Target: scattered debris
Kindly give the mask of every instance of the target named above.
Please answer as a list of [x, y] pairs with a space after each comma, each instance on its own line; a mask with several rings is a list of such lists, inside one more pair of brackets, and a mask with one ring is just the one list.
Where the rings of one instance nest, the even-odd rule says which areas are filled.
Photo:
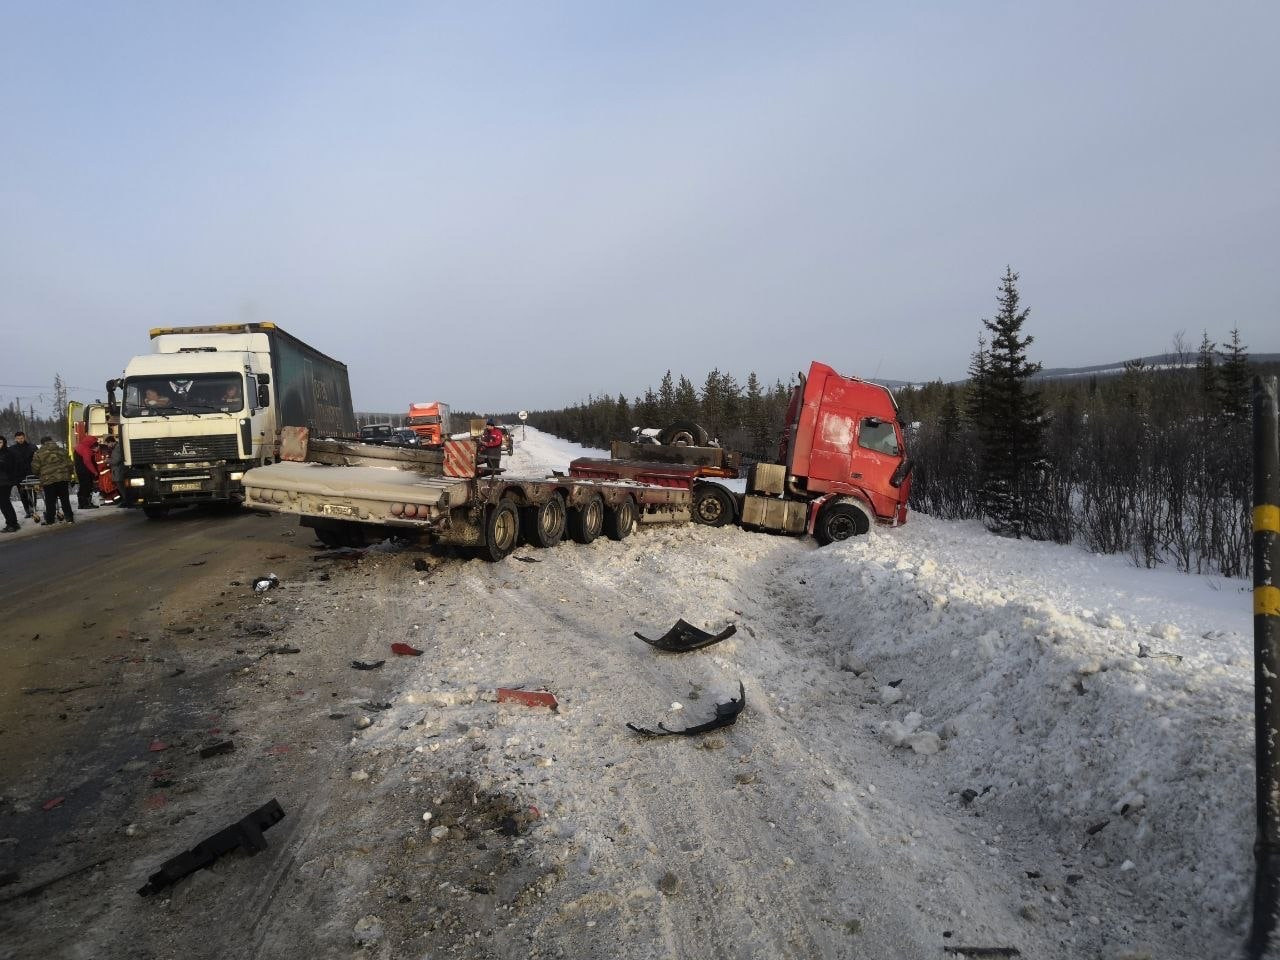
[[61, 806], [65, 801], [65, 796], [57, 796], [45, 802], [42, 806], [43, 811], [47, 812]]
[[214, 863], [219, 857], [236, 849], [243, 848], [251, 856], [266, 848], [264, 831], [280, 821], [286, 815], [275, 798], [237, 822], [212, 835], [191, 849], [168, 860], [148, 880], [138, 892], [141, 896], [151, 896], [187, 876]]
[[415, 571], [422, 572], [429, 570], [429, 565], [424, 558], [419, 557], [414, 559], [413, 564], [413, 568]]
[[336, 712], [328, 714], [328, 719], [332, 720], [336, 720], [343, 719], [350, 715], [346, 713]]
[[966, 788], [959, 794], [962, 804], [968, 805], [979, 796], [979, 792], [970, 788]]
[[351, 661], [351, 667], [357, 670], [368, 671], [379, 669], [385, 664], [386, 660], [380, 660], [372, 662], [358, 660]]
[[421, 656], [423, 651], [406, 643], [400, 642], [396, 642], [391, 645], [391, 650], [394, 654], [402, 656]]
[[207, 759], [216, 756], [234, 751], [234, 742], [231, 740], [224, 740], [199, 749], [199, 756], [203, 759]]
[[359, 919], [353, 928], [353, 939], [358, 947], [367, 947], [376, 944], [384, 935], [383, 921], [377, 915], [367, 915]]
[[201, 560], [193, 561], [188, 563], [187, 565], [193, 567], [204, 566], [207, 562], [207, 560]]
[[365, 729], [371, 726], [373, 722], [371, 718], [361, 715], [354, 720], [354, 725], [356, 729]]
[[1146, 658], [1162, 660], [1172, 663], [1180, 663], [1183, 659], [1182, 655], [1164, 652], [1152, 652], [1147, 644], [1138, 643], [1138, 658], [1142, 659]]
[[638, 632], [633, 635], [660, 650], [671, 652], [688, 652], [709, 646], [727, 639], [736, 633], [736, 625], [730, 624], [721, 632], [713, 635], [694, 626], [683, 619], [678, 619], [674, 626], [662, 636], [655, 640], [647, 637]]
[[496, 692], [498, 703], [513, 702], [532, 707], [548, 707], [554, 712], [558, 711], [558, 701], [554, 694], [546, 691], [528, 691], [512, 688], [498, 688]]
[[276, 654], [281, 655], [299, 654], [301, 652], [300, 648], [286, 645], [280, 645], [278, 646], [271, 646], [257, 659], [261, 660], [270, 655]]
[[51, 693], [62, 695], [86, 689], [96, 688], [100, 684], [88, 683], [82, 683], [73, 686], [62, 688], [41, 687], [27, 688], [23, 688], [22, 693], [25, 695], [31, 695]]
[[745, 707], [746, 699], [744, 686], [740, 680], [740, 695], [738, 699], [731, 699], [725, 703], [715, 704], [715, 717], [707, 722], [680, 730], [670, 730], [660, 722], [656, 731], [627, 723], [628, 729], [647, 737], [658, 737], [674, 735], [690, 736], [733, 725]]
[[528, 556], [517, 556], [512, 558], [518, 562], [528, 563], [542, 563], [540, 559]]
[[255, 592], [260, 593], [279, 586], [279, 578], [273, 573], [263, 577], [256, 578], [253, 583], [253, 588]]
[[148, 747], [148, 752], [162, 752], [168, 749], [170, 745], [160, 740], [153, 740]]
[[1092, 825], [1086, 828], [1086, 834], [1092, 836], [1098, 833], [1110, 824], [1110, 820], [1103, 820]]
[[943, 953], [958, 955], [965, 955], [971, 957], [1016, 957], [1021, 955], [1019, 950], [1014, 947], [1004, 947], [996, 946], [986, 947], [964, 946], [949, 946], [943, 946]]
[[361, 706], [367, 709], [375, 711], [385, 711], [391, 709], [392, 705], [390, 701], [371, 701], [361, 704]]

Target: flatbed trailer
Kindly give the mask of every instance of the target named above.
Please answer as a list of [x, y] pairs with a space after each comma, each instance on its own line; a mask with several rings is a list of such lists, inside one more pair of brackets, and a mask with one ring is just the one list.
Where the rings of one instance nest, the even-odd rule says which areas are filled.
[[310, 441], [305, 430], [291, 431], [278, 463], [256, 468], [245, 474], [248, 507], [295, 515], [327, 545], [359, 546], [387, 536], [409, 536], [463, 548], [492, 562], [505, 558], [523, 541], [538, 547], [553, 547], [566, 535], [580, 543], [590, 543], [603, 533], [610, 539], [623, 540], [642, 522], [678, 522], [690, 520], [688, 489], [622, 480], [607, 480], [554, 475], [547, 477], [514, 477], [499, 471], [478, 471], [475, 442], [447, 440], [440, 449], [399, 448], [331, 440]]

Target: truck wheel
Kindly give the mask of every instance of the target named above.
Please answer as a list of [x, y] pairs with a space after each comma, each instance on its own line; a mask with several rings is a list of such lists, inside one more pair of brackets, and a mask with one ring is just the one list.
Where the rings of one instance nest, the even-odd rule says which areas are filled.
[[566, 524], [566, 509], [563, 497], [558, 493], [554, 493], [550, 499], [540, 505], [524, 508], [521, 527], [528, 542], [537, 548], [548, 548], [556, 546], [563, 538]]
[[620, 502], [618, 506], [607, 511], [604, 518], [603, 529], [610, 540], [621, 541], [632, 533], [636, 525], [636, 511], [635, 504], [628, 496]]
[[715, 484], [696, 484], [693, 490], [691, 507], [692, 519], [698, 523], [715, 527], [723, 526], [733, 518], [734, 514], [733, 502], [727, 490]]
[[567, 523], [568, 532], [572, 539], [579, 544], [590, 544], [601, 534], [604, 525], [605, 513], [603, 498], [597, 494], [592, 496], [579, 508], [570, 510]]
[[488, 511], [484, 527], [484, 541], [475, 548], [477, 556], [490, 562], [498, 562], [510, 554], [518, 545], [520, 533], [520, 516], [515, 504], [510, 498], [503, 498], [500, 502]]
[[339, 539], [339, 545], [354, 548], [364, 548], [369, 544], [370, 538], [366, 527], [362, 524], [350, 521], [345, 521], [336, 533]]
[[151, 520], [160, 520], [166, 518], [169, 512], [169, 508], [164, 506], [143, 506], [143, 512], [146, 517]]
[[668, 445], [697, 446], [706, 446], [709, 439], [708, 433], [701, 425], [689, 420], [677, 420], [660, 431], [658, 438], [660, 443]]
[[868, 518], [863, 511], [847, 503], [833, 503], [826, 506], [820, 511], [814, 531], [814, 537], [820, 545], [826, 545], [832, 542], [845, 540], [857, 535], [866, 534], [869, 530]]
[[317, 538], [324, 546], [331, 548], [339, 547], [343, 545], [337, 532], [331, 528], [325, 527], [315, 527], [314, 531]]

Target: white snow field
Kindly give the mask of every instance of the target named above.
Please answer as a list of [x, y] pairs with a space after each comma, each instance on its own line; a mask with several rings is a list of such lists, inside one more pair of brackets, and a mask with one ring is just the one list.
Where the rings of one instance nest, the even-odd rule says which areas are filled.
[[[682, 766], [653, 768], [643, 789], [668, 795], [695, 835], [709, 812], [688, 809], [686, 780], [702, 764], [696, 741], [635, 741], [620, 721], [700, 720], [744, 682], [749, 706], [737, 726], [712, 738], [738, 745], [743, 766], [789, 793], [793, 806], [741, 814], [773, 817], [777, 846], [739, 853], [765, 875], [852, 846], [851, 872], [879, 865], [876, 890], [838, 869], [818, 886], [846, 888], [864, 956], [914, 956], [902, 936], [933, 952], [946, 943], [1012, 943], [1026, 955], [1203, 957], [1232, 955], [1247, 925], [1253, 842], [1252, 618], [1246, 582], [1134, 568], [1122, 558], [1093, 556], [1079, 548], [996, 538], [979, 526], [912, 515], [907, 526], [819, 550], [809, 541], [688, 525], [644, 529], [631, 541], [538, 554], [544, 564], [525, 569], [521, 592], [573, 612], [575, 585], [618, 596], [619, 617], [572, 623], [628, 648], [637, 661], [634, 690], [624, 699], [589, 697], [599, 754], [631, 769], [659, 756], [683, 756]], [[583, 866], [602, 855], [600, 833], [618, 818], [615, 796], [576, 777], [556, 777], [548, 787], [583, 837]], [[699, 653], [665, 658], [629, 637], [633, 628], [655, 637], [681, 615], [709, 629], [737, 622], [737, 637]], [[581, 455], [605, 455], [529, 429], [508, 464], [512, 473], [543, 473]], [[906, 899], [928, 929], [897, 930], [886, 938], [903, 953], [875, 953], [876, 905], [896, 898]], [[590, 649], [577, 664], [545, 662], [530, 641], [531, 668], [584, 696], [595, 686]], [[583, 730], [561, 722], [547, 752], [582, 753]]]

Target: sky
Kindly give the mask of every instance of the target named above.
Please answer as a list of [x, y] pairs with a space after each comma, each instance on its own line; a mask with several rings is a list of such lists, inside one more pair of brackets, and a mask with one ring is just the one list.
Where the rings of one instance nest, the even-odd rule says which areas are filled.
[[357, 409], [396, 411], [430, 399], [488, 412], [557, 407], [602, 392], [635, 396], [670, 369], [699, 383], [710, 368], [782, 380], [818, 359], [849, 375], [914, 380], [962, 378], [1006, 264], [1020, 273], [1033, 359], [1051, 367], [1107, 362], [1167, 350], [1175, 334], [1224, 341], [1234, 325], [1253, 352], [1280, 352], [1280, 60], [1274, 53], [1280, 6], [1271, 2], [674, 3], [78, 3], [0, 1], [0, 399], [47, 397], [57, 371], [87, 400], [149, 345], [149, 327], [270, 320], [348, 365]]

